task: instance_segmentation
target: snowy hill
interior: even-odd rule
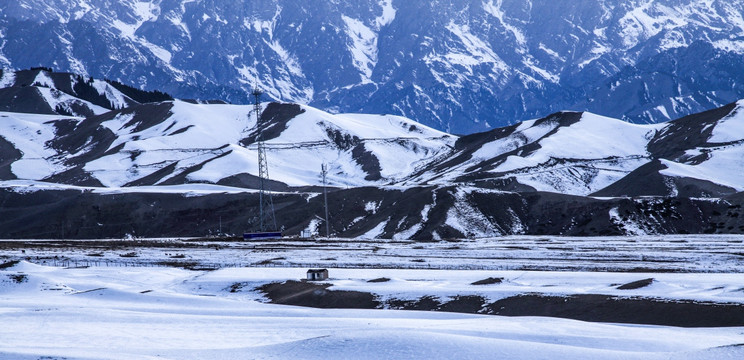
[[[740,101],[720,108],[661,124],[639,125],[586,113],[562,112],[543,118],[487,132],[460,137],[450,155],[439,159],[426,169],[414,175],[408,183],[421,183],[444,184],[469,182],[482,187],[513,191],[545,191],[576,195],[627,196],[655,195],[660,196],[693,196],[714,197],[744,190],[741,174],[741,153],[744,140],[742,110],[744,102]]]
[[[697,232],[744,232],[738,220],[744,187],[742,101],[661,124],[639,125],[586,112],[561,112],[490,131],[458,137],[436,130],[406,118],[390,115],[333,114],[304,105],[265,102],[258,122],[252,106],[178,100],[146,101],[167,94],[138,92],[109,82],[86,78],[82,86],[75,75],[33,70],[19,75],[4,73],[5,92],[29,95],[7,98],[0,116],[0,223],[6,237],[96,237],[128,234],[184,236],[225,230],[237,234],[256,224],[258,205],[257,141],[260,134],[265,142],[278,221],[291,235],[307,230],[317,235],[324,221],[322,197],[318,197],[321,163],[329,166],[331,228],[336,235],[362,238],[437,239],[525,234],[598,235]],[[92,112],[88,116],[69,116],[70,110],[54,102],[61,97]]]
[[[140,104],[103,81],[91,80],[92,87],[98,90],[102,98],[120,100],[109,110],[58,90],[46,71],[41,71],[28,87],[16,80],[13,86],[1,90],[12,92],[27,90],[40,94],[60,93],[60,98],[74,99],[69,103],[84,104],[93,112],[88,118],[61,116],[69,110],[60,108],[56,98],[41,95],[23,98],[29,110],[40,109],[38,116],[16,112],[4,112],[0,134],[8,143],[8,163],[4,165],[7,179],[45,180],[70,184],[114,187],[208,182],[252,187],[258,174],[256,140],[258,134],[262,132],[271,160],[269,170],[272,179],[290,186],[318,185],[321,164],[328,163],[330,184],[340,186],[382,185],[406,176],[429,159],[447,151],[457,138],[401,117],[347,114],[334,115],[305,106],[274,103],[267,104],[258,125],[252,106],[220,104],[196,104],[179,100]],[[9,102],[8,109],[19,111],[17,104]],[[51,80],[41,83],[37,79],[41,77]]]
[[[0,72],[0,110],[14,112],[69,115],[82,117],[101,114],[113,109],[120,109],[143,102],[173,99],[171,97],[158,91],[148,92],[139,90],[116,82],[99,80],[77,74],[54,72],[46,68],[35,68],[29,70]]]
[[[116,140],[110,144],[107,154],[86,164],[83,169],[106,186],[171,184],[175,182],[203,182],[216,183],[243,174],[258,175],[256,142],[257,124],[251,106],[190,104],[179,100],[121,112],[111,117],[92,120],[116,134]],[[270,160],[269,170],[271,179],[292,186],[316,185],[320,183],[319,172],[322,163],[329,163],[330,182],[335,185],[349,185],[354,186],[383,184],[410,172],[410,168],[446,149],[447,144],[454,142],[454,137],[399,117],[360,115],[333,115],[314,109],[295,105],[270,103],[260,119],[269,123],[263,131]]]
[[[258,174],[256,140],[261,133],[268,149],[269,174],[277,189],[320,185],[319,169],[323,163],[329,166],[329,185],[338,187],[379,186],[446,186],[457,184],[507,191],[542,191],[576,195],[626,196],[649,195],[719,196],[744,190],[744,166],[738,166],[744,140],[743,101],[662,124],[638,125],[585,112],[559,112],[543,118],[485,132],[459,137],[447,134],[405,118],[391,115],[331,114],[308,106],[266,102],[258,124],[252,106],[170,100],[141,103],[104,81],[38,69],[4,74],[0,94],[6,94],[1,135],[4,140],[2,179],[40,180],[76,185],[110,187],[204,183],[256,188]],[[151,97],[168,96],[161,93],[145,93]],[[69,116],[70,112],[87,116]]]
[[[494,130],[492,138],[485,141],[476,141],[484,134],[476,134],[464,137],[458,142],[458,152],[440,162],[433,171],[419,175],[418,179],[431,179],[435,183],[474,181],[478,183],[492,183],[496,180],[518,182],[523,187],[514,189],[525,191],[527,187],[537,190],[582,195],[587,195],[612,184],[648,161],[650,156],[645,147],[656,130],[665,125],[637,125],[588,113],[577,113],[563,112],[538,120],[527,121],[507,128]]]
[[[273,0],[237,4],[211,1],[173,0],[152,1],[70,0],[0,0],[0,67],[13,70],[43,65],[88,76],[112,79],[144,89],[165,91],[181,98],[223,99],[235,103],[247,103],[250,88],[257,79],[273,99],[308,105],[335,113],[382,113],[402,115],[441,130],[461,134],[483,131],[564,110],[586,111],[639,123],[666,121],[724,105],[744,97],[744,4],[741,0],[581,1],[466,0],[430,1],[374,0],[347,2],[305,2]]]
[[[744,124],[744,101],[739,101],[720,108],[678,119],[659,129],[653,139],[647,144],[647,149],[654,160],[637,169],[625,178],[596,194],[598,195],[629,195],[716,196],[744,190],[742,179],[742,162],[744,135],[741,131]]]

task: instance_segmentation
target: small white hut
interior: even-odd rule
[[[309,269],[307,272],[307,280],[310,281],[320,281],[328,279],[329,275],[329,273],[327,269]]]

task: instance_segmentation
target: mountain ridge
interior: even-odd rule
[[[17,69],[52,64],[56,69],[133,84],[139,89],[164,91],[180,98],[223,99],[236,104],[250,103],[249,91],[256,81],[277,101],[300,103],[334,113],[384,113],[405,116],[446,132],[467,134],[500,127],[565,109],[590,112],[640,123],[656,123],[719,107],[744,97],[744,59],[744,2],[740,0],[574,1],[467,0],[420,2],[370,0],[352,3],[336,2],[299,3],[285,0],[264,0],[241,5],[206,0],[112,1],[1,0],[4,15],[0,20],[0,68]],[[43,49],[33,44],[51,44]]]
[[[258,218],[258,173],[256,143],[258,134],[265,134],[270,180],[278,220],[286,234],[299,234],[305,230],[317,235],[324,224],[320,164],[328,165],[330,228],[338,237],[430,240],[522,234],[603,235],[673,233],[743,233],[744,227],[736,224],[744,201],[744,166],[738,166],[744,156],[744,100],[662,124],[641,125],[584,112],[565,111],[485,132],[462,136],[450,135],[403,117],[389,115],[333,114],[301,104],[266,102],[258,119],[252,106],[173,100],[140,103],[132,100],[124,107],[104,108],[56,88],[61,82],[36,80],[25,86],[3,81],[9,86],[0,90],[22,89],[50,94],[55,90],[102,113],[83,117],[65,115],[66,109],[53,107],[59,99],[48,96],[29,97],[22,108],[56,110],[55,115],[2,111],[0,120],[0,237],[67,237],[186,236],[213,234],[224,218],[224,231],[233,234],[252,229]],[[111,84],[90,78],[91,91],[74,92],[77,96],[125,99]],[[32,79],[76,79],[69,75],[59,76],[42,69],[33,74]],[[11,111],[19,104],[0,103]]]
[[[91,114],[86,117],[69,117],[69,110],[60,108],[58,98],[47,96],[28,97],[23,105],[8,101],[3,105],[10,110],[41,109],[35,137],[45,137],[44,145],[34,143],[30,149],[19,149],[22,153],[47,154],[30,160],[17,159],[15,165],[6,160],[5,169],[46,160],[46,176],[21,177],[30,180],[52,180],[70,184],[107,186],[152,185],[178,177],[181,183],[197,182],[218,183],[247,176],[257,176],[255,165],[255,143],[261,133],[274,162],[273,179],[289,187],[319,186],[316,170],[324,163],[330,166],[329,182],[336,186],[416,186],[468,184],[495,190],[545,191],[587,196],[673,195],[675,186],[667,184],[665,193],[644,192],[640,183],[630,190],[631,178],[624,178],[642,167],[669,184],[672,178],[687,178],[688,194],[694,186],[689,183],[715,183],[696,192],[695,196],[716,196],[744,190],[744,186],[730,176],[718,182],[712,165],[743,152],[744,135],[739,127],[744,100],[661,124],[641,125],[584,112],[563,111],[542,118],[484,132],[459,137],[441,132],[406,118],[388,115],[332,114],[304,105],[271,102],[266,104],[257,124],[252,105],[206,104],[174,100],[138,103],[103,81],[88,79],[89,90],[76,92],[69,82],[77,79],[74,75],[51,73],[46,69],[20,72],[26,79],[0,89],[0,94],[17,90],[51,93],[58,92],[78,104],[87,104]],[[29,128],[15,125],[5,129],[3,136],[22,140]],[[26,125],[35,115],[7,112],[4,117]],[[102,104],[108,102],[111,110],[92,104],[90,97]],[[610,187],[621,179],[625,185]],[[162,93],[151,93],[157,101]],[[18,157],[9,153],[7,159]],[[705,168],[708,175],[699,173]]]

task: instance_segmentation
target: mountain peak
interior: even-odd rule
[[[709,6],[705,1],[681,1],[640,3],[632,0],[583,2],[564,0],[547,2],[491,1],[410,2],[373,0],[353,2],[301,3],[284,0],[239,5],[171,0],[148,3],[89,0],[83,6],[74,2],[37,0],[5,3],[0,29],[4,43],[0,51],[0,64],[8,69],[48,64],[67,71],[115,80],[142,90],[159,89],[180,98],[219,99],[238,104],[250,103],[249,90],[257,80],[273,100],[305,104],[332,112],[398,114],[439,129],[464,134],[505,126],[561,109],[576,109],[641,123],[661,122],[725,105],[744,96],[744,75],[741,71],[744,51],[744,1],[738,0]],[[40,43],[49,44],[44,52],[27,50]],[[118,89],[137,102],[149,102],[123,90]]]

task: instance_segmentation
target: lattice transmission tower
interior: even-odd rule
[[[258,134],[257,141],[259,176],[259,212],[259,223],[261,232],[272,231],[276,231],[277,228],[272,195],[268,188],[269,177],[266,150],[262,134]],[[257,85],[251,94],[254,96],[254,109],[256,116],[256,123],[258,131],[262,131],[260,127],[260,121],[262,109],[260,99],[263,93]]]
[[[326,238],[329,239],[329,233],[330,235],[329,226],[328,210],[327,191],[326,182],[327,178],[328,168],[324,162],[321,166],[321,173],[323,185],[324,199],[325,216]]]

